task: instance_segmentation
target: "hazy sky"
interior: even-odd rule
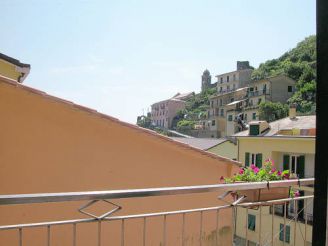
[[[135,123],[137,115],[142,114],[142,109],[147,110],[152,103],[171,97],[178,92],[200,91],[201,75],[204,69],[208,68],[213,76],[218,74],[235,70],[237,60],[249,60],[251,64],[256,67],[267,59],[275,58],[293,47],[305,37],[315,33],[315,0],[277,0],[273,1],[253,0],[215,0],[211,1],[201,0],[173,0],[158,1],[154,0],[119,1],[109,0],[81,0],[77,1],[67,0],[0,0],[0,28],[1,32],[0,45],[0,52],[16,58],[32,66],[31,72],[24,84],[43,90],[50,94],[64,98],[108,114],[128,122]]]

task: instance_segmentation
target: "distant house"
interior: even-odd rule
[[[22,83],[28,75],[30,71],[31,66],[28,64],[22,63],[18,60],[14,58],[8,56],[4,54],[0,53],[0,75],[14,80],[17,82]]]
[[[170,129],[172,126],[172,122],[178,111],[184,109],[185,107],[185,101],[189,98],[195,94],[191,91],[190,93],[186,93],[182,94],[178,93],[171,98],[163,101],[157,102],[151,105],[151,121],[154,126],[157,126],[166,129]]]
[[[237,158],[237,145],[229,140],[225,138],[218,139],[216,138],[188,138],[176,137],[172,137],[173,140],[184,143],[196,148],[206,151],[210,152],[219,156],[222,156],[231,159],[236,160]]]
[[[55,97],[0,75],[0,115],[1,119],[0,140],[0,194],[17,194],[126,189],[212,184],[218,183],[220,176],[230,176],[238,169],[239,163],[173,140],[149,130],[119,120],[86,107]],[[52,220],[82,218],[77,211],[82,202],[67,202],[59,204],[29,204],[22,206],[2,206],[0,212],[1,224],[10,224]],[[203,194],[135,199],[125,199],[115,202],[122,206],[119,214],[145,213],[168,210],[187,209],[205,206],[215,206],[219,204],[214,193]],[[116,236],[122,225],[114,222],[102,226],[102,245],[121,245],[121,236]],[[51,230],[51,245],[72,245],[72,227],[59,226]],[[80,246],[95,245],[94,226],[87,223],[77,227],[77,241]],[[45,235],[28,229],[23,232],[28,245],[45,245]],[[134,245],[137,237],[134,233],[140,229],[140,224],[126,222],[132,234],[126,233],[124,245]],[[11,232],[1,232],[0,245],[16,245],[18,241]],[[186,239],[199,238],[199,221],[187,223],[190,231],[186,232]],[[230,212],[220,211],[220,227],[231,227]],[[157,245],[163,244],[162,237],[156,237],[155,233],[147,232],[147,238]],[[147,219],[147,230],[153,228],[162,231],[162,225]],[[168,233],[167,240],[176,245],[180,244],[180,239]],[[212,229],[203,228],[204,238],[211,236]],[[215,224],[215,217],[207,218],[207,223]],[[180,231],[179,223],[175,223],[172,229]],[[60,242],[54,241],[60,237]]]
[[[292,96],[295,91],[295,81],[292,79],[284,75],[279,75],[256,81],[250,81],[250,74],[248,74],[248,82],[244,81],[237,81],[235,86],[231,90],[231,79],[222,82],[223,85],[227,84],[228,88],[223,90],[219,89],[217,94],[210,97],[210,104],[208,110],[208,120],[211,122],[209,130],[209,134],[215,137],[221,137],[230,136],[238,132],[244,130],[249,121],[259,120],[259,105],[263,102],[277,102],[286,103],[288,99]],[[239,78],[237,75],[235,79]],[[249,69],[245,71],[250,71]]]
[[[270,123],[263,121],[253,121],[249,122],[249,130],[239,132],[233,136],[237,138],[238,148],[238,160],[247,167],[253,164],[261,168],[265,160],[269,158],[273,160],[276,168],[282,170],[287,170],[301,178],[314,177],[314,170],[316,123],[316,116],[296,116],[295,108],[290,108],[290,116]],[[298,215],[299,222],[288,225],[286,235],[285,242],[282,242],[282,237],[279,231],[284,223],[284,205],[275,205],[275,221],[273,231],[279,235],[280,244],[289,243],[292,245],[301,245],[305,227],[308,233],[312,233],[312,213],[313,207],[311,203],[305,205],[303,201],[298,201],[295,208],[293,201],[288,205],[286,213],[288,218]],[[251,220],[252,228],[248,229],[248,240],[254,243],[258,242],[259,235],[260,217],[259,212],[255,210],[249,210],[247,215],[245,209],[238,209],[238,213],[236,234],[240,241],[244,241],[246,224],[244,218],[247,216]],[[262,225],[272,225],[272,212],[267,208],[262,210]],[[313,195],[313,189],[305,188],[301,190],[301,195]],[[262,228],[262,234],[271,233],[272,228],[266,226]],[[296,239],[290,232],[295,232]],[[307,220],[307,225],[303,222]]]

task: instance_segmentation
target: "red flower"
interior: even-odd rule
[[[239,174],[243,174],[244,172],[243,168],[242,170],[241,168],[239,171]]]

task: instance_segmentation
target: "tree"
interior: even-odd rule
[[[288,116],[288,113],[289,109],[287,104],[283,104],[279,102],[278,103],[268,102],[262,102],[259,106],[259,114],[260,120],[265,120],[269,122],[283,118]]]

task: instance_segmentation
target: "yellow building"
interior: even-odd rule
[[[261,168],[264,161],[269,158],[273,160],[275,167],[281,170],[289,169],[291,173],[297,174],[299,178],[314,177],[315,138],[316,116],[296,116],[295,109],[290,109],[290,117],[275,121],[269,124],[262,121],[254,121],[249,123],[249,130],[238,133],[234,135],[237,139],[238,147],[238,160],[246,166],[253,164]],[[312,235],[312,201],[299,201],[297,202],[290,202],[286,212],[287,216],[285,242],[283,242],[283,232],[281,229],[284,224],[284,210],[283,205],[275,205],[275,216],[272,216],[272,210],[268,207],[263,207],[261,213],[257,210],[240,208],[237,210],[236,237],[242,246],[245,241],[246,235],[250,245],[254,245],[261,240],[261,245],[271,240],[273,229],[274,239],[274,245],[301,245],[303,242],[304,235]],[[301,195],[312,195],[313,191],[310,189],[301,191]],[[298,222],[290,220],[298,214]],[[307,237],[307,245],[311,245],[311,237]],[[249,219],[247,225],[245,218]],[[306,227],[304,221],[308,222]]]
[[[1,53],[0,54],[0,75],[14,80],[20,83],[22,83],[28,75],[30,71],[30,66],[31,65],[22,63],[18,60],[8,56]]]
[[[219,156],[225,157],[234,160],[238,159],[237,158],[237,144],[230,140],[225,138],[189,138],[177,137],[173,137],[171,138],[175,140],[189,145],[196,148],[212,153]]]

